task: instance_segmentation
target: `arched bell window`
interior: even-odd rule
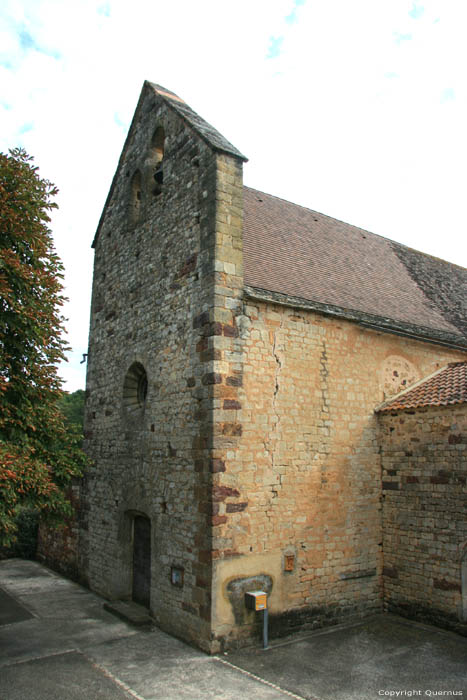
[[[153,194],[158,195],[162,192],[162,188],[164,177],[163,168],[163,164],[165,141],[165,132],[162,126],[158,126],[153,135],[151,143],[151,161],[153,169],[153,179],[154,181]]]

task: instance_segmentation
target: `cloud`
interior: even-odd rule
[[[409,16],[413,19],[419,19],[423,15],[425,10],[424,6],[419,3],[413,1],[411,10],[409,12]]]
[[[413,35],[411,33],[407,33],[403,34],[398,32],[394,32],[394,35],[396,43],[397,44],[399,45],[406,41],[409,41],[413,39]]]
[[[245,169],[245,183],[391,237],[401,234],[409,245],[449,258],[448,244],[467,238],[462,207],[463,164],[467,159],[464,130],[467,114],[464,69],[466,59],[464,2],[447,0],[443,3],[360,0],[309,0],[238,0],[234,4],[212,0],[173,0],[169,3],[140,0],[81,0],[77,4],[58,0],[3,0],[0,16],[0,80],[2,87],[0,118],[0,150],[20,144],[35,156],[43,176],[57,183],[60,190],[52,224],[57,250],[65,265],[69,340],[74,350],[65,373],[71,389],[84,386],[84,365],[79,365],[87,346],[93,253],[90,247],[143,82],[147,78],[173,90],[251,159]],[[20,47],[19,29],[26,32],[34,46]],[[408,10],[418,8],[416,23]],[[424,235],[417,244],[417,231]]]
[[[46,55],[58,60],[61,56],[58,51],[41,46],[27,30],[23,27],[17,29],[18,36],[20,49],[26,52],[32,50]]]
[[[30,34],[25,30],[21,29],[18,33],[21,48],[25,50],[32,48],[37,49],[38,48]]]
[[[30,131],[34,128],[34,126],[32,122],[30,122],[23,124],[19,129],[19,133],[22,134],[24,134]]]
[[[456,97],[455,92],[452,88],[445,88],[442,92],[440,100],[442,104],[443,103],[455,100]]]
[[[97,10],[98,14],[102,15],[106,17],[110,17],[111,11],[109,2],[106,2],[99,6],[98,6]]]
[[[284,35],[279,37],[270,37],[270,43],[267,54],[267,58],[277,58],[280,54],[282,45],[284,40]]]
[[[128,123],[126,123],[118,113],[115,113],[113,117],[115,124],[126,132],[128,128]]]
[[[304,5],[306,0],[295,0],[293,8],[291,12],[285,18],[285,22],[288,24],[293,24],[297,22],[298,20],[298,8]]]

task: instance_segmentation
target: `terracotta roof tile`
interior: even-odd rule
[[[244,187],[244,254],[245,284],[251,287],[329,305],[350,312],[357,312],[381,319],[389,326],[392,321],[435,331],[467,345],[467,270],[452,264],[410,249],[379,236],[311,210],[250,188]]]
[[[430,406],[444,406],[463,403],[467,403],[467,362],[455,362],[440,370],[430,377],[405,390],[380,406],[376,412],[381,413],[407,409],[412,409]]]

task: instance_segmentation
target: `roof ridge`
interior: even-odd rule
[[[156,92],[162,96],[165,96],[171,99],[175,98],[177,100],[183,103],[183,104],[187,104],[185,101],[172,91],[158,84],[148,80],[143,81],[153,88]]]
[[[143,90],[148,87],[165,101],[164,102],[182,118],[189,127],[214,150],[220,152],[227,153],[245,162],[248,160],[234,145],[223,136],[223,134],[197,113],[190,105],[177,95],[164,87],[150,81],[146,80],[143,85]]]

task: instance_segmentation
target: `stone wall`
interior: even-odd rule
[[[88,512],[81,533],[81,569],[86,571],[90,587],[111,598],[130,598],[132,590],[132,522],[135,515],[144,515],[151,520],[151,611],[159,624],[174,633],[209,649],[210,629],[211,534],[212,432],[212,403],[218,375],[216,340],[218,316],[213,301],[215,280],[214,253],[223,249],[221,238],[222,200],[229,197],[229,168],[241,179],[241,161],[214,152],[153,90],[143,91],[102,220],[96,244],[88,366],[85,434],[87,451],[95,461],[85,483],[84,498]],[[183,572],[183,586],[171,583],[172,566]],[[165,136],[161,161],[161,128]],[[241,217],[241,200],[235,205]],[[148,380],[145,396],[144,371]]]
[[[384,582],[384,599],[386,609],[424,621],[433,622],[467,634],[467,520],[466,516],[467,488],[467,406],[463,404],[383,414],[379,417],[382,451]]]
[[[79,512],[80,484],[79,480],[75,480],[68,494],[74,514],[68,518],[62,526],[54,528],[43,523],[39,523],[36,555],[37,559],[70,578],[77,581],[83,581],[83,577],[79,567]]]
[[[215,413],[217,432],[236,435],[217,454],[222,463],[215,490],[216,511],[213,520],[214,583],[213,588],[213,628],[221,644],[229,646],[254,629],[256,616],[237,603],[245,591],[261,584],[270,588],[271,635],[283,634],[298,628],[311,628],[341,621],[382,609],[382,587],[381,468],[375,407],[402,386],[428,374],[449,361],[465,357],[461,353],[388,334],[371,331],[356,324],[306,311],[250,300],[236,320],[238,355],[228,355],[242,367],[241,384],[234,400],[227,398]]]

